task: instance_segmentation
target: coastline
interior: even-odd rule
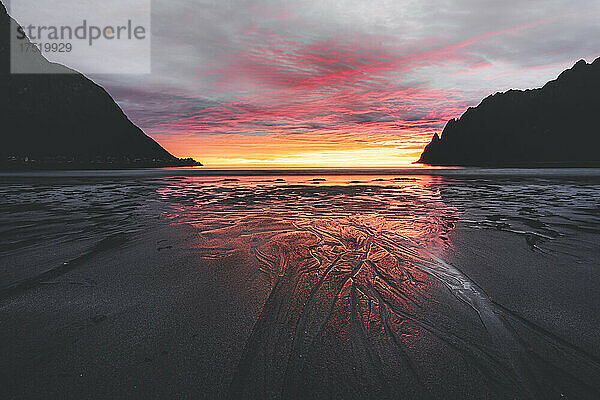
[[[157,161],[143,160],[127,162],[109,162],[105,161],[91,162],[45,162],[29,161],[25,162],[20,160],[0,163],[0,172],[15,172],[38,171],[76,171],[123,170],[134,169],[157,168],[197,167],[203,166],[202,164],[190,158],[191,159],[178,159],[175,161]]]
[[[103,177],[175,177],[179,176],[196,177],[256,177],[263,176],[268,177],[329,176],[334,177],[355,176],[391,176],[396,175],[401,179],[405,176],[429,176],[477,178],[482,177],[500,177],[579,178],[583,179],[600,177],[600,168],[546,168],[542,169],[458,167],[431,167],[383,168],[307,168],[285,169],[278,168],[266,169],[262,168],[249,169],[216,168],[192,166],[190,167],[168,167],[146,168],[112,169],[54,170],[18,170],[12,171],[0,170],[0,178],[7,179],[18,179],[48,177],[58,178]]]

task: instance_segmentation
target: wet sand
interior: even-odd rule
[[[343,275],[331,278],[319,293],[296,287],[299,283],[276,274],[274,279],[256,272],[256,261],[247,250],[250,243],[233,232],[227,246],[214,246],[213,238],[200,237],[192,226],[159,224],[138,237],[86,260],[73,270],[19,294],[3,297],[0,308],[4,328],[0,334],[2,366],[3,398],[303,398],[325,398],[334,395],[341,398],[391,398],[399,393],[409,398],[507,398],[510,379],[496,387],[487,375],[473,371],[470,364],[487,360],[468,343],[488,341],[475,313],[464,315],[446,308],[454,320],[440,320],[427,327],[427,318],[406,327],[405,348],[382,333],[384,314],[367,318],[371,326],[352,330],[359,317],[350,305],[361,302],[358,291],[345,285]],[[597,274],[583,266],[567,275],[560,268],[550,267],[536,256],[522,239],[499,233],[458,227],[452,234],[452,246],[448,248],[448,260],[459,263],[466,273],[498,304],[512,311],[505,314],[511,324],[522,325],[521,316],[537,325],[520,327],[524,339],[573,376],[557,372],[552,375],[567,398],[595,398],[600,380],[598,318],[597,305],[600,298]],[[451,330],[467,340],[450,343],[461,351],[449,351],[444,345],[420,338],[420,330],[440,327],[439,338],[452,341]],[[414,304],[415,309],[425,306],[430,321],[448,304]],[[307,293],[322,299],[306,309]],[[284,238],[280,245],[299,241],[294,234]],[[537,398],[555,398],[558,392],[544,392]],[[314,291],[316,276],[304,283]],[[403,321],[389,321],[390,326],[403,325]],[[371,313],[382,313],[373,302]],[[208,248],[228,252],[218,256]],[[470,354],[473,359],[465,363],[464,354]],[[349,301],[335,308],[334,301]],[[527,260],[515,267],[514,259]],[[444,299],[452,303],[450,291]],[[526,392],[518,398],[531,398]],[[342,297],[328,296],[331,291]],[[539,269],[545,269],[541,280]]]
[[[136,188],[139,197],[118,206],[133,216],[116,224],[112,206],[97,214],[97,201],[88,213],[101,224],[84,225],[84,239],[68,243],[59,235],[50,244],[38,244],[36,230],[22,229],[28,242],[2,254],[3,273],[0,287],[0,374],[2,398],[207,398],[480,399],[561,399],[597,399],[600,393],[600,359],[598,250],[593,197],[571,208],[546,195],[534,210],[527,207],[527,198],[540,199],[538,185],[501,183],[508,200],[493,186],[478,182],[464,188],[468,196],[458,193],[461,185],[437,180],[389,179],[375,184],[333,185],[327,180],[306,184],[223,182],[208,183],[181,179]],[[545,188],[553,193],[562,188],[576,197],[594,186],[567,183]],[[90,217],[70,219],[68,227],[78,232]],[[121,192],[118,185],[100,188],[105,194]],[[36,227],[26,212],[19,225]],[[137,209],[139,202],[155,202],[159,206]],[[62,215],[64,200],[59,198],[57,215]],[[7,261],[19,267],[13,273]]]
[[[23,293],[1,298],[0,311],[3,328],[0,332],[0,349],[2,385],[0,397],[7,399],[18,398],[189,398],[220,398],[224,393],[254,322],[260,312],[265,293],[245,283],[246,275],[251,272],[247,263],[234,257],[225,263],[207,261],[196,252],[197,233],[189,227],[160,224],[150,231],[142,233],[134,240],[90,258],[68,273],[43,282]]]
[[[584,252],[584,246],[580,247],[577,256],[566,254],[545,253],[532,250],[525,237],[513,235],[507,232],[474,230],[459,224],[451,236],[451,245],[445,255],[448,262],[458,266],[499,305],[561,338],[581,348],[598,360],[600,353],[600,314],[597,309],[600,304],[600,274],[598,274],[598,248]],[[597,239],[595,235],[580,233],[575,242],[594,244]]]

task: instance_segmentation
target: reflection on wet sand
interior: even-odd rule
[[[503,195],[477,182],[477,192],[467,185],[447,187],[440,177],[405,178],[347,177],[311,178],[295,177],[263,182],[248,178],[216,181],[206,178],[174,179],[158,192],[171,205],[167,216],[177,223],[191,223],[199,229],[198,250],[207,258],[224,260],[234,251],[241,251],[254,260],[256,273],[251,284],[264,286],[270,294],[249,338],[230,387],[229,398],[559,398],[595,398],[599,393],[600,364],[597,359],[493,302],[482,290],[456,267],[443,261],[449,233],[459,220],[485,229],[496,214],[501,229],[520,234],[551,239],[548,229],[560,234],[570,227],[550,222],[533,223],[507,208],[523,211],[523,198],[533,188],[505,186],[514,202],[493,203]],[[597,216],[588,213],[578,226],[595,225]],[[552,211],[553,202],[529,213]],[[469,218],[464,217],[466,203],[471,210]],[[523,220],[530,229],[520,230]]]

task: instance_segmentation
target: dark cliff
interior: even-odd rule
[[[597,119],[600,108],[600,57],[590,64],[582,60],[539,89],[527,90],[511,90],[489,96],[474,108],[470,108],[458,119],[449,120],[440,138],[437,133],[421,155],[419,163],[440,166],[545,167],[600,166],[600,126]]]
[[[0,157],[0,168],[41,167],[133,167],[198,165],[195,161],[177,159],[132,123],[105,90],[79,73],[61,74],[52,73],[42,74],[10,74],[10,19],[4,6],[0,3],[0,132],[1,136]],[[44,71],[54,71],[67,68],[48,62],[39,54],[31,56],[34,63],[39,64]]]

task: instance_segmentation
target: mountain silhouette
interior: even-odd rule
[[[108,93],[101,87],[84,76],[61,65],[50,63],[39,52],[29,55],[31,62],[45,74],[10,74],[10,29],[11,19],[2,3],[0,3],[0,93],[0,109],[2,140],[0,148],[0,168],[84,168],[174,166],[201,165],[191,159],[177,159],[130,121]]]
[[[581,59],[571,68],[561,73],[556,80],[550,81],[541,88],[529,90],[511,90],[486,97],[476,108],[469,108],[460,118],[448,121],[440,138],[436,133],[424,150],[418,162],[436,166],[542,167],[600,167],[600,127],[596,119],[600,108],[600,57],[590,64]]]

